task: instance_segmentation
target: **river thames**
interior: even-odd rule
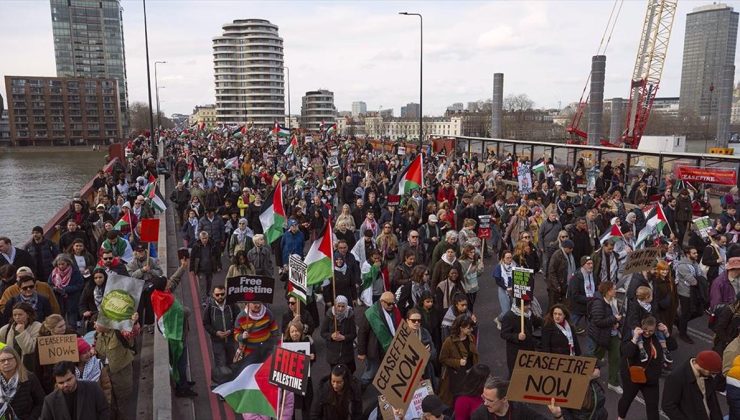
[[[37,225],[44,226],[49,219],[58,212],[60,208],[68,206],[73,194],[81,189],[104,165],[105,152],[75,151],[68,150],[57,152],[0,152],[0,230],[0,236],[8,236],[15,246],[22,246],[30,237],[31,229]]]

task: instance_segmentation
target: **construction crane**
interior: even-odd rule
[[[618,144],[613,144],[604,139],[600,139],[600,143],[605,146],[633,148],[637,149],[647,124],[654,100],[658,91],[670,38],[678,0],[648,0],[647,8],[631,82],[625,127]],[[567,131],[585,140],[587,134],[578,128],[586,104],[581,100],[575,116]]]

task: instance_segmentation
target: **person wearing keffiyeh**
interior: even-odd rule
[[[101,387],[108,403],[110,404],[112,395],[111,391],[112,387],[110,378],[107,370],[103,369],[103,365],[101,360],[95,356],[95,352],[94,348],[90,346],[84,338],[78,336],[77,341],[77,347],[80,360],[76,367],[76,375],[79,380],[93,382],[97,382]]]
[[[0,350],[0,418],[35,419],[40,416],[45,394],[37,377],[26,369],[21,362],[18,353],[8,346]]]

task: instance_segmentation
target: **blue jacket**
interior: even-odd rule
[[[507,289],[506,284],[503,278],[501,264],[497,264],[494,269],[493,273],[493,277],[498,287],[502,288],[503,289]],[[512,267],[516,267],[517,265],[516,264],[512,262]],[[513,287],[511,285],[511,278],[509,282],[509,287]]]
[[[295,234],[288,229],[283,235],[281,239],[282,261],[284,265],[288,263],[290,254],[296,254],[303,257],[303,252],[305,240],[304,234],[299,229]]]

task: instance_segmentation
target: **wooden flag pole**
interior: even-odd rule
[[[286,395],[286,391],[283,389],[281,389],[281,404],[280,411],[278,416],[278,420],[282,420],[284,416],[285,405]]]
[[[521,310],[520,319],[520,331],[523,335],[524,333],[525,318],[524,309],[524,300],[523,295],[520,301],[520,312]]]

